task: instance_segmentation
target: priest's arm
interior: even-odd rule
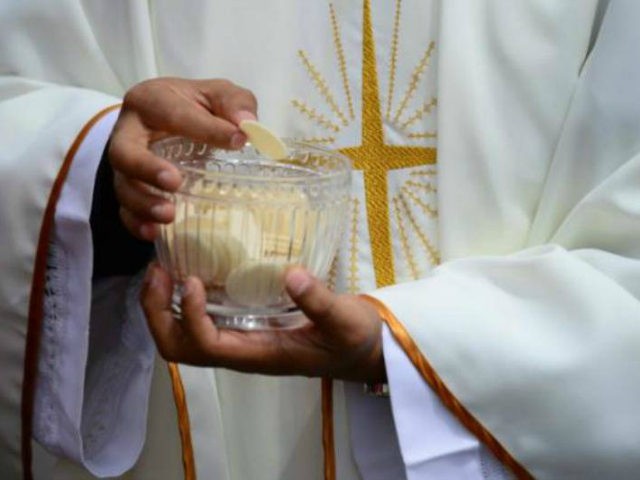
[[[13,76],[0,79],[3,98],[0,109],[3,160],[1,232],[5,264],[13,274],[5,276],[2,300],[6,330],[3,334],[3,357],[6,353],[5,372],[15,380],[14,388],[2,391],[17,425],[3,424],[3,434],[13,448],[3,449],[2,472],[29,468],[27,452],[30,434],[53,452],[82,463],[96,475],[116,475],[130,467],[137,457],[143,444],[146,425],[145,414],[154,353],[143,320],[137,314],[135,286],[127,277],[115,277],[92,284],[92,245],[89,221],[92,202],[94,178],[105,144],[118,113],[110,107],[118,102],[118,97],[91,90],[59,85]],[[127,412],[138,412],[125,423],[119,421],[130,416]],[[25,437],[21,445],[11,439]]]
[[[71,7],[58,10],[64,16],[56,22],[53,10],[44,7],[40,17],[31,5],[1,16],[0,137],[2,175],[0,179],[0,236],[3,247],[0,255],[3,273],[0,303],[4,328],[0,341],[0,357],[8,384],[0,394],[4,413],[0,431],[0,471],[17,475],[31,470],[31,435],[54,454],[74,460],[98,476],[114,476],[132,467],[144,443],[148,398],[155,350],[137,303],[139,279],[131,277],[150,255],[149,245],[136,240],[123,228],[118,212],[113,185],[113,173],[107,158],[107,142],[119,116],[119,105],[125,96],[125,107],[119,117],[134,117],[124,92],[137,76],[115,72],[124,65],[109,64],[78,11]],[[215,129],[209,135],[219,134],[218,143],[234,134]],[[119,157],[136,156],[126,144]],[[137,204],[122,199],[125,207]],[[243,90],[243,98],[254,99]]]

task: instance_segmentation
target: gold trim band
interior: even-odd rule
[[[184,471],[184,480],[196,480],[196,473],[194,455],[191,437],[190,424],[188,409],[184,387],[181,378],[177,363],[167,362],[169,373],[171,380],[173,394],[177,412],[179,432],[180,436],[182,452],[182,460]]]
[[[322,440],[324,455],[324,480],[336,480],[335,451],[333,421],[333,383],[331,378],[322,378]]]

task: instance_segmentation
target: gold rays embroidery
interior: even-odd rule
[[[437,135],[435,132],[431,132],[427,131],[429,132],[413,132],[407,133],[408,138],[416,140],[419,139],[433,139],[437,137]]]
[[[440,261],[440,255],[429,235],[420,224],[416,215],[412,210],[412,205],[427,218],[437,219],[437,207],[431,201],[437,190],[434,185],[436,173],[434,169],[420,169],[412,170],[409,174],[409,179],[403,183],[392,199],[395,220],[403,256],[406,262],[411,278],[416,279],[420,277],[421,273],[416,258],[421,258],[414,252],[409,240],[411,231],[417,238],[419,243],[427,254],[429,266],[437,265]]]
[[[291,100],[293,107],[302,115],[319,127],[332,133],[326,136],[313,136],[305,139],[312,143],[329,144],[332,138],[355,119],[354,107],[350,84],[347,72],[347,62],[338,17],[334,3],[329,2],[329,15],[336,60],[342,85],[343,94],[346,101],[346,110],[339,105],[337,93],[332,91],[326,79],[304,50],[299,50],[298,55],[307,74],[333,114],[337,118],[331,119],[299,99]],[[415,141],[436,139],[437,135],[436,131],[412,131],[411,127],[428,115],[432,115],[437,105],[437,98],[433,97],[424,102],[407,115],[403,115],[418,92],[420,82],[428,68],[435,48],[435,42],[430,42],[413,70],[397,109],[393,110],[398,64],[400,33],[400,23],[402,8],[402,0],[395,0],[395,7],[391,40],[385,119],[388,122],[408,139]]]
[[[408,180],[405,184],[406,186],[414,188],[420,190],[422,190],[427,193],[435,193],[437,192],[437,188],[432,185],[434,184],[430,183],[427,183],[419,182],[412,180]]]
[[[401,0],[396,0],[392,38],[391,51],[390,67],[387,98],[387,105],[385,118],[389,122],[392,107],[395,84],[395,77],[396,73],[398,52],[400,16],[401,8]]]
[[[398,229],[401,243],[402,251],[408,266],[412,279],[417,279],[421,276],[409,242],[407,231],[404,224],[401,212],[400,202],[398,197],[393,198],[393,205],[397,227]]]
[[[355,293],[359,292],[359,280],[358,257],[358,227],[360,220],[360,201],[355,197],[352,201],[352,210],[349,241],[349,262],[348,283],[347,288],[349,293]]]
[[[338,271],[338,266],[340,254],[339,252],[334,258],[331,264],[329,271],[327,275],[327,280],[326,284],[328,289],[332,291],[336,290],[337,277]]]
[[[408,174],[412,177],[435,177],[437,173],[435,169],[429,168],[425,169],[417,169],[413,170]]]
[[[340,126],[328,119],[323,115],[318,113],[314,108],[310,107],[302,101],[297,99],[292,100],[292,104],[295,108],[309,119],[313,121],[318,125],[322,127],[335,133],[340,132],[341,128]]]
[[[411,114],[403,123],[398,127],[406,132],[407,130],[412,124],[421,119],[426,115],[431,113],[433,109],[437,106],[437,101],[436,97],[432,97],[430,101],[425,103]]]
[[[331,91],[326,80],[315,66],[310,60],[307,55],[303,50],[299,50],[299,55],[313,83],[332,111],[339,119],[343,126],[347,126],[349,123],[345,115],[339,107],[332,92]]]
[[[394,195],[393,204],[389,206],[387,175],[389,170],[436,164],[436,148],[414,145],[387,145],[384,140],[382,107],[379,88],[370,0],[363,0],[362,44],[361,125],[361,145],[339,149],[342,153],[350,157],[355,168],[363,172],[365,187],[366,219],[368,223],[376,285],[380,287],[395,283],[395,272],[390,230],[390,217],[392,213],[403,218],[405,238],[401,240],[406,258],[412,258],[409,268],[415,276],[420,273],[411,249],[410,232],[416,235],[428,253],[431,260],[439,255],[408,209],[409,204],[415,204],[431,218],[436,213],[428,203],[414,201],[421,198],[414,190],[419,188],[407,181],[405,194]],[[329,83],[304,49],[298,52],[303,68],[331,114],[324,115],[301,100],[293,100],[292,105],[303,116],[327,133],[308,137],[306,141],[331,145],[355,119],[353,102],[347,71],[348,64],[341,35],[338,16],[334,4],[329,2],[329,15],[334,47],[343,91],[340,96],[331,90]],[[392,118],[392,126],[404,134],[408,140],[421,140],[435,137],[435,132],[411,130],[419,121],[432,114],[437,105],[435,97],[425,101],[414,110],[410,110],[435,49],[435,42],[430,42],[412,73],[397,108],[394,110],[394,91],[396,87],[401,25],[402,0],[396,0],[392,40],[386,118]],[[358,268],[358,228],[364,206],[357,199],[353,206],[348,258],[347,289],[356,293],[359,287]],[[338,98],[346,99],[346,107],[341,106]],[[422,185],[417,177],[416,185]]]
[[[440,255],[437,249],[430,239],[427,233],[422,229],[404,196],[399,195],[394,197],[394,204],[398,206],[398,208],[402,210],[405,218],[407,218],[414,232],[418,238],[420,243],[423,247],[429,258],[431,264],[436,265],[440,263]]]
[[[336,142],[336,136],[312,136],[310,137],[304,137],[300,138],[301,143],[302,142],[319,145],[330,145]]]
[[[393,118],[393,123],[398,124],[402,115],[408,104],[415,94],[419,83],[429,64],[435,46],[435,42],[431,41],[418,64],[415,68],[411,75],[411,79],[398,108]]]
[[[403,196],[406,202],[410,203],[412,202],[416,205],[422,210],[424,214],[431,218],[437,218],[437,209],[432,205],[427,203],[405,184],[401,187],[400,192],[400,196]]]
[[[342,44],[341,36],[334,5],[329,3],[333,38],[335,47],[345,95],[347,100],[349,115],[350,119],[354,120],[355,116],[352,98],[348,78],[346,66],[346,61],[344,51]]]
[[[408,138],[414,140],[421,140],[432,139],[437,136],[436,132],[424,131],[416,132],[410,131],[409,127],[426,115],[430,115],[437,104],[437,99],[433,96],[429,102],[425,102],[407,117],[403,119],[403,114],[408,107],[410,102],[415,96],[421,80],[428,68],[435,48],[435,42],[430,42],[412,73],[407,87],[397,109],[392,114],[398,62],[400,30],[400,22],[402,6],[402,0],[396,0],[393,29],[391,39],[391,49],[389,65],[388,86],[385,120],[392,125]]]

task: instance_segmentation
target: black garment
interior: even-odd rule
[[[154,248],[152,243],[137,239],[128,233],[121,221],[119,215],[119,205],[116,199],[113,182],[114,174],[107,157],[109,145],[108,143],[103,153],[97,173],[94,188],[90,221],[94,251],[93,268],[93,278],[96,279],[110,276],[135,274],[150,261],[154,253]]]

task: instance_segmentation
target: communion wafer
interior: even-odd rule
[[[173,248],[178,251],[178,267],[183,276],[194,275],[202,279],[204,284],[210,286],[223,284],[232,269],[241,264],[246,258],[247,254],[244,244],[238,239],[217,227],[216,222],[209,218],[191,218],[187,222],[183,221],[175,224],[173,236],[169,238]]]
[[[272,305],[281,301],[285,289],[284,280],[284,273],[286,266],[284,263],[274,262],[270,263],[254,262],[247,262],[232,271],[227,278],[225,287],[227,294],[232,301],[242,306],[257,307],[262,307]]]
[[[315,212],[310,210],[308,198],[301,190],[284,190],[276,192],[274,196],[279,202],[274,205],[269,203],[253,206],[252,211],[257,222],[261,227],[263,234],[262,242],[263,254],[272,257],[298,258],[302,251],[303,242],[308,242],[307,233],[312,224]]]
[[[246,134],[249,141],[260,153],[273,160],[285,159],[288,155],[288,151],[286,146],[282,140],[273,132],[259,122],[251,120],[244,120],[239,124],[239,128]]]

